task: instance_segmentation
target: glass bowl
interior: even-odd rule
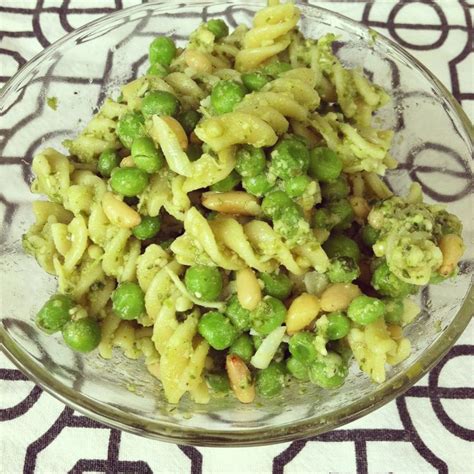
[[[185,400],[178,406],[167,405],[159,386],[139,362],[127,360],[117,353],[111,362],[103,360],[95,353],[82,357],[65,347],[59,337],[48,337],[39,332],[34,325],[34,315],[56,286],[55,280],[43,272],[33,259],[22,252],[21,237],[33,220],[28,184],[31,179],[30,165],[33,155],[47,146],[62,148],[61,142],[82,128],[107,95],[118,96],[119,85],[146,71],[148,43],[157,35],[172,35],[180,44],[202,20],[222,16],[233,27],[242,22],[248,23],[261,2],[209,2],[186,4],[146,4],[114,13],[78,29],[46,49],[23,68],[6,85],[0,95],[1,119],[6,138],[1,145],[1,175],[3,216],[0,269],[2,276],[1,339],[4,351],[25,374],[47,391],[71,407],[106,424],[135,433],[181,444],[208,445],[262,445],[316,435],[353,420],[379,407],[405,391],[433,366],[451,347],[471,318],[473,300],[468,263],[462,264],[459,278],[437,287],[436,292],[427,287],[421,294],[422,314],[406,331],[414,347],[410,358],[388,372],[387,382],[375,386],[356,367],[352,367],[346,384],[337,391],[324,391],[315,387],[290,386],[280,398],[244,406],[231,397],[215,399],[207,405],[197,405]],[[381,122],[396,131],[392,152],[400,163],[398,170],[389,173],[388,181],[396,193],[406,192],[412,179],[421,182],[427,201],[448,204],[451,211],[462,217],[465,223],[464,240],[470,242],[473,235],[471,182],[472,132],[470,122],[455,100],[436,78],[411,56],[391,41],[344,17],[317,7],[302,5],[302,31],[312,38],[332,31],[338,35],[338,56],[350,67],[362,67],[371,78],[390,92],[394,100],[378,114]],[[59,98],[56,112],[46,105],[47,97]],[[469,246],[464,259],[473,259],[473,249]]]

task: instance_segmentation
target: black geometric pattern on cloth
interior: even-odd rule
[[[447,363],[461,357],[474,357],[474,346],[470,344],[457,344],[429,374],[427,384],[419,383],[395,401],[402,428],[354,428],[346,427],[308,439],[292,442],[273,458],[273,473],[283,473],[289,464],[314,442],[341,443],[353,443],[356,469],[365,474],[369,469],[367,448],[373,442],[408,442],[435,471],[447,473],[451,468],[440,453],[435,453],[424,439],[423,434],[414,423],[414,418],[407,405],[410,399],[427,399],[436,417],[447,431],[461,440],[474,442],[474,430],[461,425],[451,417],[442,402],[449,400],[466,400],[472,409],[474,389],[470,387],[440,387],[440,375]],[[474,35],[471,12],[474,6],[463,0],[450,2],[461,8],[464,15],[464,22],[450,22],[446,13],[448,2],[418,1],[383,2],[392,4],[384,18],[379,15],[380,3],[362,0],[345,0],[321,5],[343,12],[348,6],[358,6],[360,14],[356,19],[384,33],[412,52],[436,50],[443,47],[451,31],[466,32],[466,42],[460,53],[448,61],[452,93],[463,106],[474,101],[473,78],[462,81],[457,67],[472,54]],[[51,41],[41,19],[46,14],[55,15],[65,34],[95,18],[128,6],[139,4],[139,0],[25,0],[0,0],[0,84],[4,82],[30,59],[20,52],[20,41],[30,41],[35,52],[50,45]],[[108,431],[107,456],[103,459],[78,459],[70,472],[145,473],[154,472],[144,460],[125,460],[119,455],[122,433],[76,413],[66,406],[55,421],[19,455],[24,456],[23,472],[34,473],[38,466],[38,456],[59,437],[65,428],[85,428]],[[441,202],[450,202],[468,194],[473,189],[465,163],[447,144],[425,143],[422,147],[413,147],[402,166],[409,170],[410,178],[421,182],[425,194]],[[444,172],[460,178],[464,181],[455,194],[446,194],[423,183],[423,174],[436,171],[428,165],[416,163],[418,155],[426,149],[443,152],[449,156],[457,166]],[[6,422],[22,417],[44,397],[48,397],[38,386],[34,386],[27,395],[12,407],[0,409],[0,420]],[[192,474],[202,472],[205,458],[199,448],[178,446],[184,456],[189,459]],[[409,17],[407,9],[413,9],[416,3],[431,11],[436,19],[433,23],[419,23],[398,20]],[[0,383],[30,384],[22,373],[16,369],[0,368]],[[405,31],[431,31],[430,40],[425,43],[414,42],[411,35],[407,39]],[[9,157],[9,163],[21,165],[25,181],[30,182],[29,164],[20,157]],[[5,208],[4,225],[9,225],[14,206],[0,194],[0,202]],[[14,17],[26,27],[23,31],[10,31],[5,19]],[[473,271],[473,261],[463,261],[461,273]],[[402,113],[395,128],[402,129],[404,125]],[[90,79],[72,78],[78,84],[86,84]],[[92,83],[101,85],[103,77],[92,78]],[[392,82],[397,82],[397,69],[392,69]],[[388,471],[396,471],[398,466],[386,466]],[[230,26],[236,26],[233,18],[228,16]],[[206,21],[208,12],[204,9],[202,19]],[[0,130],[0,135],[6,135],[7,130]],[[300,3],[316,3],[304,0]],[[135,71],[140,64],[134,63]],[[36,147],[38,143],[33,143],[31,149]],[[62,77],[54,77],[58,82]],[[463,367],[473,367],[467,363]]]

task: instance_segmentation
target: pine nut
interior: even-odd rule
[[[138,213],[124,202],[119,199],[113,194],[107,191],[102,198],[102,207],[106,216],[113,225],[124,228],[133,228],[141,222],[141,218]]]
[[[254,216],[260,215],[261,210],[256,197],[242,191],[233,191],[224,193],[214,192],[207,192],[202,194],[202,204],[208,209],[227,214]]]
[[[125,157],[121,160],[120,165],[121,168],[130,167],[134,167],[135,165],[135,164],[131,155]]]
[[[397,325],[388,325],[387,328],[392,338],[393,339],[397,341],[403,338],[403,332],[401,326]]]
[[[439,247],[441,251],[443,256],[443,260],[441,265],[438,270],[441,275],[446,277],[450,275],[454,270],[461,258],[464,252],[464,244],[463,239],[459,236],[455,234],[447,234],[442,237],[439,243]]]
[[[303,293],[295,299],[291,304],[288,310],[286,318],[287,333],[292,334],[301,330],[312,322],[317,316],[320,310],[321,306],[319,298],[314,295],[306,293]]]
[[[324,312],[331,312],[346,309],[350,304],[354,298],[361,294],[361,292],[357,286],[353,284],[336,283],[328,287],[321,295],[321,307]]]
[[[228,355],[226,358],[226,369],[231,386],[238,400],[243,403],[251,403],[255,398],[255,387],[252,381],[250,371],[244,362],[236,355]]]
[[[368,203],[365,198],[356,196],[352,196],[348,199],[351,205],[354,212],[355,216],[365,221],[371,209]]]
[[[254,310],[262,298],[261,289],[254,271],[250,267],[237,271],[236,280],[236,285],[238,301],[242,307],[248,310]]]

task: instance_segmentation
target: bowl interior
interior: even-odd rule
[[[460,311],[470,286],[469,265],[462,265],[459,277],[434,289],[426,288],[421,295],[422,315],[406,330],[413,347],[410,358],[389,372],[387,382],[380,386],[373,385],[356,367],[352,368],[346,384],[338,391],[324,391],[312,386],[292,386],[279,398],[247,406],[239,404],[232,398],[217,398],[208,405],[197,405],[185,400],[178,406],[167,405],[157,382],[150,376],[141,363],[124,358],[117,350],[111,362],[102,360],[98,355],[79,356],[66,348],[58,337],[47,337],[35,329],[33,318],[42,303],[55,289],[55,280],[43,272],[33,259],[22,253],[21,237],[33,220],[30,202],[35,198],[29,191],[31,159],[38,151],[50,145],[63,151],[61,141],[76,134],[86,123],[106,96],[117,97],[120,85],[146,71],[148,43],[157,35],[171,35],[181,44],[202,20],[224,16],[232,28],[243,22],[249,23],[253,13],[259,6],[252,2],[236,4],[229,2],[194,2],[188,5],[147,4],[117,13],[80,29],[49,48],[20,72],[5,88],[0,99],[0,116],[8,137],[1,146],[1,180],[4,194],[1,238],[2,306],[3,341],[10,355],[32,377],[63,400],[93,416],[122,428],[183,443],[212,444],[233,440],[234,444],[262,444],[324,431],[376,407],[413,383],[453,342],[469,319],[467,305]],[[422,184],[427,201],[445,204],[465,221],[464,239],[469,243],[473,235],[471,182],[472,140],[469,136],[467,121],[445,90],[403,52],[384,38],[378,37],[373,44],[366,28],[327,11],[303,5],[302,31],[312,38],[332,31],[338,35],[338,54],[347,66],[363,68],[366,74],[389,91],[394,100],[376,117],[383,125],[396,131],[392,154],[400,163],[398,170],[389,173],[388,181],[396,193],[405,193],[413,179]],[[58,97],[58,109],[54,111],[46,105],[47,97]],[[473,259],[471,246],[464,258]]]

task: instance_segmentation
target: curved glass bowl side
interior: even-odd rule
[[[37,302],[27,299],[28,313],[14,318],[23,296],[21,281],[5,284],[5,292],[12,290],[17,300],[7,297],[0,332],[2,346],[12,361],[34,381],[58,399],[87,415],[109,425],[143,435],[183,444],[206,445],[262,445],[310,436],[330,430],[372,411],[405,391],[440,360],[463,331],[471,317],[474,295],[469,286],[469,275],[463,275],[454,301],[435,301],[434,310],[439,309],[441,333],[429,328],[424,339],[417,336],[418,326],[412,332],[416,342],[413,357],[393,372],[386,384],[376,387],[363,378],[355,376],[348,388],[324,397],[313,391],[304,396],[289,392],[292,405],[279,400],[261,408],[239,406],[224,400],[206,407],[198,407],[188,403],[176,410],[176,416],[171,416],[160,394],[145,386],[142,398],[133,396],[121,386],[121,397],[114,396],[100,380],[107,367],[90,358],[74,357],[53,338],[47,340],[34,332],[31,316]],[[89,116],[105,95],[117,91],[118,83],[129,79],[144,67],[146,49],[142,47],[155,34],[172,34],[180,41],[196,26],[204,8],[210,16],[225,15],[231,25],[250,18],[250,12],[257,9],[256,3],[208,2],[193,3],[184,7],[160,3],[142,5],[118,12],[78,29],[37,56],[9,81],[0,94],[1,117],[19,119],[20,126],[1,149],[5,160],[13,147],[28,160],[37,149],[49,145],[58,146],[61,140],[80,126],[76,119]],[[302,6],[304,31],[315,37],[333,28],[345,39],[339,52],[348,64],[362,65],[375,75],[375,79],[392,90],[397,98],[412,95],[410,73],[424,84],[422,112],[432,113],[434,123],[438,118],[440,126],[451,123],[450,134],[456,154],[466,167],[472,152],[472,126],[455,100],[436,78],[400,47],[380,36],[372,51],[366,46],[370,36],[367,29],[337,14],[313,7]],[[31,219],[30,202],[18,204],[19,229],[2,229],[2,253],[6,256],[0,265],[4,274],[25,278],[32,274],[36,285],[34,299],[42,300],[53,288],[53,282],[41,273],[32,260],[23,258],[19,238]],[[70,87],[76,77],[70,54],[83,69],[90,67],[91,81],[81,98],[79,106],[75,97],[60,95],[60,116],[54,116],[42,107],[45,97],[39,94],[35,110],[28,111],[29,95],[39,85],[48,84],[58,71],[72,80],[65,87]],[[409,121],[417,116],[408,103],[398,101],[382,119],[395,128],[401,140],[395,144],[398,154],[406,158],[415,143],[406,131],[417,126]],[[22,151],[19,139],[29,120],[36,120],[41,137]],[[389,181],[399,191],[403,191],[413,177],[406,168]],[[449,199],[462,215],[471,198],[468,191]],[[110,66],[103,78],[93,80],[94,68],[110,59]],[[390,61],[395,62],[403,73],[398,85],[394,83]],[[128,365],[132,375],[129,379],[145,377],[143,373]],[[129,69],[131,52],[144,50]],[[90,49],[94,44],[98,63],[90,61]],[[157,398],[158,412],[153,414],[150,398]],[[428,141],[430,133],[423,128],[416,132]],[[114,377],[123,375],[116,366],[110,366]],[[403,113],[410,127],[396,121]],[[426,311],[421,322],[425,324],[431,315]],[[71,115],[62,115],[66,107],[71,109]],[[186,418],[191,410],[194,419]],[[432,98],[426,96],[431,89]]]
[[[126,414],[107,405],[92,401],[88,398],[57,382],[53,376],[24,353],[6,333],[0,325],[0,339],[4,352],[15,365],[30,379],[55,398],[81,413],[107,425],[139,435],[175,443],[198,446],[224,446],[229,447],[260,446],[306,438],[329,431],[355,420],[379,408],[405,392],[434,367],[449,350],[462,333],[472,318],[472,310],[474,306],[474,291],[472,287],[459,313],[440,339],[413,364],[409,369],[393,378],[370,397],[365,397],[354,403],[334,411],[330,417],[318,418],[291,425],[259,430],[242,430],[230,432],[207,432],[203,430],[188,430],[165,424],[158,424]]]

